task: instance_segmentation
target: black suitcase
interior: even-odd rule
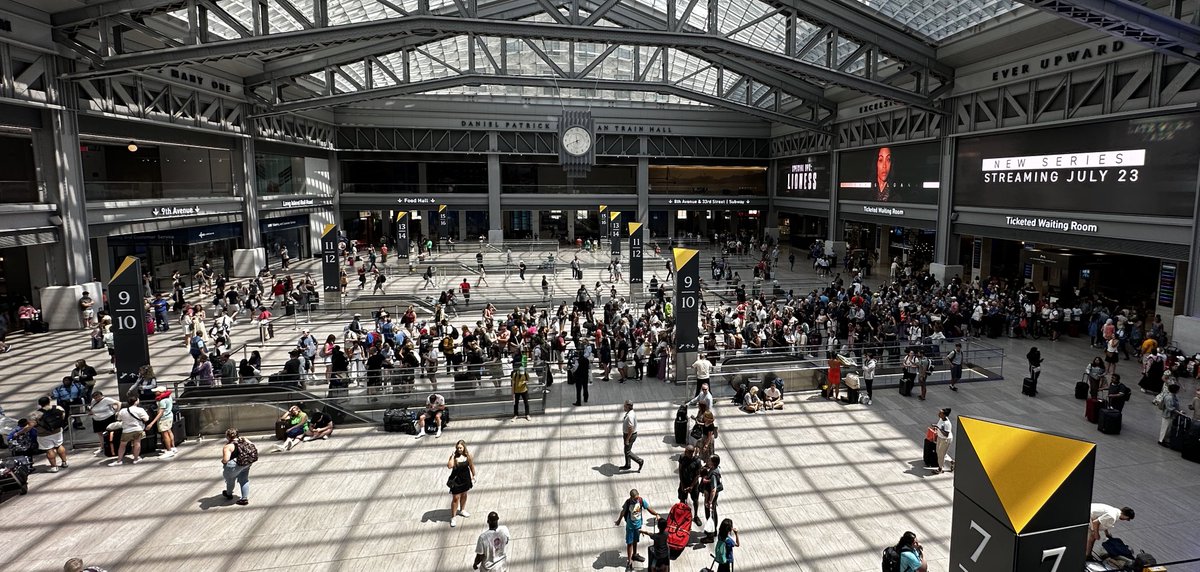
[[[1120,433],[1122,422],[1122,413],[1118,410],[1110,407],[1106,407],[1100,410],[1098,418],[1098,428],[1101,433],[1116,435]]]
[[[383,419],[384,430],[388,432],[402,432],[414,435],[417,433],[416,426],[416,413],[410,413],[407,409],[391,408],[385,411]]]
[[[114,431],[105,431],[102,435],[102,441],[103,454],[107,457],[115,457],[117,454],[120,442],[122,432],[120,428]]]
[[[1081,381],[1076,383],[1075,390],[1075,398],[1083,400],[1088,398],[1090,386],[1086,381]]]
[[[686,405],[681,405],[677,411],[674,423],[674,434],[676,445],[683,445],[686,443],[688,430],[688,413]]]
[[[1182,456],[1185,460],[1200,463],[1200,429],[1200,424],[1192,424],[1193,430],[1188,433],[1184,438],[1181,445]]]
[[[290,422],[282,420],[277,420],[274,425],[275,439],[279,441],[287,440],[287,432],[290,427]]]
[[[35,320],[30,322],[27,332],[32,334],[37,333],[45,333],[49,331],[48,323],[42,320]]]
[[[1173,420],[1168,432],[1166,443],[1172,450],[1181,451],[1187,438],[1194,433],[1192,419],[1185,415],[1176,415]]]
[[[903,376],[900,381],[899,390],[900,395],[908,397],[912,395],[912,391],[914,386],[915,379],[907,376]]]
[[[936,442],[925,439],[923,439],[923,458],[924,466],[928,468],[935,468],[939,467],[936,450]]]
[[[846,397],[847,403],[852,404],[857,404],[859,401],[859,390],[854,388],[846,387]]]
[[[1022,387],[1022,394],[1030,397],[1036,396],[1037,392],[1037,382],[1031,378],[1023,378]]]

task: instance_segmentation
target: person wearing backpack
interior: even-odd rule
[[[882,568],[883,572],[925,572],[929,569],[923,555],[923,550],[914,533],[910,531],[905,531],[897,545],[885,549],[883,556]]]
[[[38,399],[38,409],[31,417],[37,429],[37,441],[39,449],[46,451],[47,460],[50,466],[49,472],[54,473],[58,472],[60,466],[56,460],[61,461],[61,468],[67,468],[67,453],[63,443],[63,431],[68,424],[66,411],[56,404],[47,395]]]
[[[713,558],[717,566],[717,572],[732,572],[734,559],[733,554],[735,547],[740,547],[740,539],[738,535],[738,530],[734,527],[731,519],[725,518],[720,524],[718,529],[717,540],[714,550]]]
[[[228,500],[234,500],[233,488],[236,481],[240,487],[240,494],[235,503],[243,506],[249,504],[249,474],[251,466],[258,458],[258,452],[256,446],[248,440],[240,436],[238,430],[234,428],[230,428],[224,433],[227,441],[222,450],[222,462],[225,487],[222,491],[222,495]]]

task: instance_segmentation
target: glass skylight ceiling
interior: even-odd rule
[[[892,20],[901,27],[936,43],[975,26],[1016,9],[1019,5],[1014,0],[855,0],[871,11],[878,15]],[[755,0],[734,0],[738,2]]]

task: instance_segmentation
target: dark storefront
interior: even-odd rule
[[[185,281],[191,285],[193,274],[206,262],[210,263],[216,271],[228,275],[232,272],[233,251],[241,247],[242,227],[241,223],[226,223],[215,225],[167,230],[141,234],[112,236],[107,239],[111,261],[122,261],[126,255],[141,258],[143,270],[151,272],[155,279],[155,289],[166,291],[170,286],[172,272],[178,271],[185,276]],[[110,271],[116,270],[114,264]]]

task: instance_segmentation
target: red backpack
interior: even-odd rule
[[[690,506],[682,502],[674,504],[668,514],[666,531],[668,536],[668,546],[670,550],[670,558],[673,560],[678,558],[687,546],[690,540],[693,515]]]

